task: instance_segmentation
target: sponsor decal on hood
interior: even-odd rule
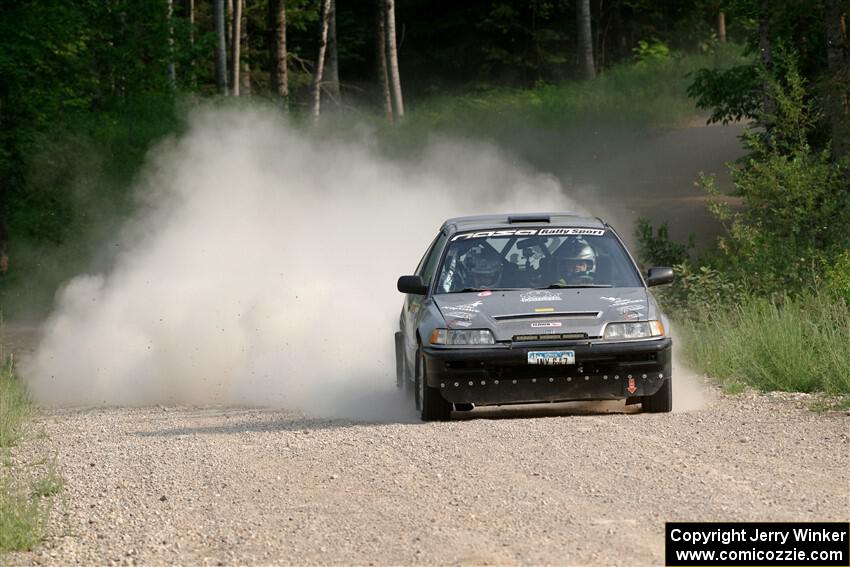
[[[556,301],[562,301],[562,297],[559,293],[548,290],[534,290],[525,292],[520,295],[520,302],[533,302]]]

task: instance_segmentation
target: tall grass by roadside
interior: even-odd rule
[[[780,391],[823,392],[833,395],[850,395],[850,304],[827,294],[814,294],[777,302],[761,298],[746,298],[738,306],[727,309],[702,309],[676,326],[684,344],[685,354],[694,365],[730,387],[745,385],[764,391]]]
[[[469,93],[434,96],[412,105],[407,124],[444,128],[464,134],[510,132],[517,128],[547,131],[575,128],[594,123],[652,126],[669,126],[691,118],[695,113],[695,105],[686,92],[692,73],[701,68],[722,68],[745,63],[741,47],[725,43],[706,53],[653,53],[633,62],[620,64],[606,70],[592,81],[573,81],[522,89],[497,88],[483,89]]]
[[[24,428],[32,414],[32,407],[26,392],[14,374],[13,361],[11,356],[5,360],[0,368],[0,449],[4,450],[15,445],[22,436]]]
[[[63,481],[54,464],[49,465],[45,474],[33,477],[32,471],[21,468],[20,462],[16,465],[11,457],[11,450],[24,439],[34,414],[34,410],[23,385],[15,375],[12,358],[8,357],[0,368],[0,555],[12,551],[32,549],[41,541],[47,522],[51,505],[51,498],[63,488]]]

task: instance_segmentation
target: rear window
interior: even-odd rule
[[[452,236],[440,267],[436,294],[486,289],[541,288],[562,286],[573,287],[642,287],[640,276],[621,243],[610,231],[603,229],[575,227],[548,227],[541,229],[532,228],[526,229],[490,230],[461,233]]]

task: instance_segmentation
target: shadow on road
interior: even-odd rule
[[[300,414],[288,414],[283,410],[235,408],[199,408],[195,409],[163,409],[163,415],[172,425],[175,413],[179,414],[179,419],[191,422],[185,426],[134,432],[139,437],[178,437],[198,435],[216,435],[255,432],[291,432],[308,434],[313,431],[332,429],[367,427],[371,428],[390,427],[401,425],[428,425],[445,426],[445,423],[422,423],[411,411],[410,418],[385,420],[321,418]],[[639,413],[641,406],[627,406],[621,401],[593,401],[484,407],[465,412],[453,412],[451,423],[478,420],[530,419],[552,417],[571,417],[630,414]]]

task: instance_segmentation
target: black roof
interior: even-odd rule
[[[545,212],[541,213],[508,213],[472,216],[449,218],[443,224],[440,230],[445,230],[451,233],[460,231],[490,229],[494,228],[541,227],[556,225],[565,225],[586,228],[607,228],[607,224],[602,219],[581,215],[571,212]]]

